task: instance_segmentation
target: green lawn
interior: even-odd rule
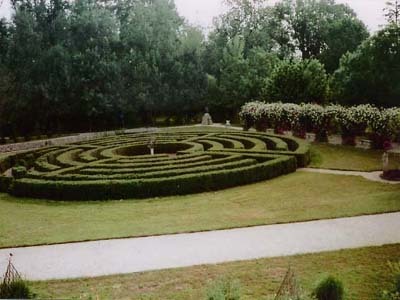
[[[371,300],[376,299],[379,292],[384,288],[388,288],[390,279],[387,261],[396,261],[400,259],[400,245],[389,246],[340,251],[282,258],[264,259],[215,265],[202,266],[170,270],[78,280],[39,282],[31,283],[33,290],[41,297],[87,299],[126,299],[194,300],[205,299],[205,292],[211,281],[229,277],[240,281],[243,296],[243,300],[257,300],[270,299],[278,289],[281,282],[289,265],[294,269],[301,287],[308,292],[323,275],[330,274],[338,277],[343,281],[346,291],[346,300]]]
[[[363,171],[373,171],[382,170],[382,151],[376,150],[366,150],[357,148],[350,146],[338,146],[326,144],[320,144],[314,143],[311,148],[312,160],[310,167],[316,168],[342,170]]]
[[[7,194],[0,194],[0,247],[4,247],[101,239],[140,236],[232,228],[268,224],[331,218],[400,211],[400,186],[370,182],[360,177],[325,175],[303,172],[298,172],[269,181],[211,193],[143,200],[74,203],[68,202],[51,202],[39,200],[13,198]]]

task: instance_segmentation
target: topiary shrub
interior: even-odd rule
[[[320,281],[314,290],[313,295],[317,300],[343,300],[344,298],[344,290],[343,285],[341,281],[332,276],[329,276]]]
[[[0,284],[0,298],[3,299],[30,299],[34,298],[34,296],[31,292],[29,287],[24,280],[16,280],[8,284],[4,283]]]

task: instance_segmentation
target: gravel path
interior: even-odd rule
[[[209,232],[116,240],[89,242],[59,245],[0,250],[0,270],[5,270],[8,254],[13,253],[15,266],[23,275],[26,279],[35,280],[61,279],[110,275],[208,264],[310,253],[400,243],[400,213],[387,214],[289,224],[265,226]]]
[[[298,171],[302,171],[315,173],[326,174],[340,175],[351,176],[359,176],[363,177],[368,180],[373,181],[389,184],[400,184],[400,182],[398,181],[391,181],[383,179],[379,176],[382,174],[382,171],[374,172],[367,172],[347,171],[333,170],[325,169],[303,168],[302,169],[298,169]]]

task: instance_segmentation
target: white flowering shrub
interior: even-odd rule
[[[239,115],[243,119],[249,128],[253,126],[259,130],[264,130],[268,128],[273,128],[278,132],[282,132],[285,130],[292,130],[298,136],[304,137],[306,132],[313,132],[317,134],[317,139],[321,141],[326,141],[328,133],[339,132],[342,134],[344,144],[355,144],[355,137],[358,135],[364,135],[368,128],[372,132],[371,137],[376,148],[383,148],[400,133],[400,108],[379,109],[369,104],[348,107],[332,104],[324,107],[316,104],[309,104],[275,103],[250,102],[243,106]]]
[[[372,132],[372,140],[376,148],[391,148],[391,142],[396,136],[400,130],[400,108],[389,108],[391,109],[379,110],[369,121],[369,126]]]

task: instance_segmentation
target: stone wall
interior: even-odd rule
[[[0,153],[14,152],[32,150],[50,146],[57,146],[74,143],[87,141],[99,138],[110,136],[114,136],[123,133],[136,133],[154,131],[157,129],[153,128],[138,128],[136,129],[132,129],[117,131],[94,132],[88,133],[83,133],[64,137],[25,142],[10,144],[0,145]]]

